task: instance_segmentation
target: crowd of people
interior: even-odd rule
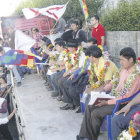
[[[70,26],[65,23],[64,19],[61,19],[60,23],[58,24],[59,28],[51,30],[51,33],[59,33],[60,30],[59,38],[54,39],[54,45],[52,45],[51,39],[45,36],[42,36],[37,28],[31,28],[32,35],[30,36],[35,39],[36,43],[33,47],[37,54],[43,57],[43,59],[38,67],[41,74],[42,74],[45,81],[45,85],[50,92],[52,97],[58,98],[56,99],[65,103],[65,106],[60,107],[61,110],[72,110],[76,109],[76,113],[81,113],[80,98],[80,94],[86,95],[86,104],[85,102],[86,109],[79,134],[76,136],[77,140],[97,140],[100,133],[100,128],[104,120],[107,115],[111,115],[117,101],[117,100],[124,99],[130,97],[136,93],[140,90],[140,70],[135,51],[131,47],[127,47],[123,48],[120,52],[120,60],[121,68],[119,71],[114,62],[111,61],[109,57],[108,47],[105,41],[105,30],[103,26],[99,21],[99,17],[96,15],[91,18],[91,23],[92,29],[91,33],[92,37],[89,38],[84,30],[79,28],[79,24],[78,20],[73,20]],[[122,131],[128,127],[131,117],[135,111],[140,111],[139,105],[140,103],[140,97],[139,93],[131,102],[124,104],[120,106],[120,110],[112,119],[112,132],[113,140],[117,140],[117,138]],[[25,73],[31,73],[30,69],[26,67],[8,66],[2,66],[7,68],[7,84],[4,79],[0,79],[1,87],[1,92],[6,85],[10,85],[11,85],[8,70],[12,69],[13,73],[17,80],[17,86],[21,86],[21,79]],[[114,98],[109,100],[104,100],[100,101],[97,105],[88,105],[91,95],[91,91],[106,92],[110,92],[110,95],[114,96]],[[7,35],[4,36],[5,42],[0,38],[0,57],[4,54],[6,47],[10,46],[8,38],[7,40]],[[29,32],[23,32],[29,36]],[[126,114],[123,117],[123,111]],[[136,106],[134,107],[131,109],[132,106]],[[10,28],[10,33],[12,32]]]

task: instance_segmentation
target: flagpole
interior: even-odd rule
[[[56,22],[51,30],[53,30],[57,24],[60,18],[56,21]],[[71,0],[69,0],[66,5],[68,5],[70,1]]]
[[[89,29],[88,27],[87,33],[87,41],[89,39],[88,34],[89,36]],[[86,24],[87,28],[88,26],[88,23],[86,19],[85,18]]]

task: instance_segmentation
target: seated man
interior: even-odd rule
[[[53,88],[54,91],[52,93],[52,97],[55,97],[59,95],[58,90],[58,88],[55,83],[55,78],[60,75],[64,73],[65,65],[63,60],[64,54],[63,56],[63,52],[65,49],[65,43],[63,41],[59,41],[55,43],[55,45],[59,54],[58,60],[53,62],[54,63],[49,63],[52,65],[53,64],[55,67],[52,68],[51,71],[53,74],[50,75],[51,84]]]
[[[65,60],[65,65],[66,69],[64,70],[66,70],[64,74],[57,78],[55,82],[56,82],[56,84],[59,88],[59,95],[60,95],[58,100],[62,100],[62,98],[64,91],[64,85],[63,85],[69,78],[73,78],[74,77],[70,77],[73,73],[74,72],[78,70],[79,68],[79,62],[80,58],[84,57],[85,56],[82,50],[82,47],[79,47],[78,49],[78,44],[77,40],[72,40],[67,43],[68,48],[67,53],[67,57],[65,57],[64,62]],[[81,59],[81,63],[80,61],[81,64],[84,63],[84,59]]]
[[[136,111],[140,111],[140,92],[132,101],[119,111],[116,114],[112,119],[112,129],[113,127],[112,132],[113,140],[117,140],[117,138],[122,131],[128,128],[131,118]],[[140,85],[140,81],[139,79],[139,83]]]
[[[85,93],[89,93],[89,95],[92,90],[102,90],[104,86],[110,82],[113,76],[118,70],[115,64],[111,61],[104,55],[102,53],[101,49],[96,46],[91,46],[91,47],[87,49],[86,54],[89,58],[90,62],[90,66],[88,71],[89,75],[89,83],[90,83],[87,87],[85,91]]]
[[[79,61],[79,69],[73,73],[69,79],[63,84],[63,88],[64,90],[63,95],[65,100],[62,100],[68,104],[64,105],[66,106],[59,108],[63,110],[74,109],[76,107],[78,107],[77,111],[76,112],[76,113],[80,113],[81,112],[80,103],[80,99],[79,94],[80,94],[84,91],[88,81],[88,77],[85,75],[88,75],[84,72],[88,69],[90,63],[88,57],[86,56],[85,58],[85,55],[83,59],[82,57]],[[87,47],[90,47],[92,45],[97,45],[97,40],[93,38],[92,38],[87,41]],[[84,58],[84,64],[83,62],[82,58],[83,60]],[[83,63],[80,63],[81,62]]]
[[[121,71],[117,74],[116,75],[112,81],[104,87],[104,90],[107,91],[111,91],[111,93],[109,94],[116,96],[115,98],[107,101],[106,100],[102,101],[100,101],[100,103],[95,106],[91,105],[90,106],[88,105],[86,109],[85,115],[83,119],[79,136],[77,136],[77,140],[82,140],[85,138],[89,139],[90,140],[97,140],[98,137],[100,132],[100,128],[104,119],[106,115],[111,115],[116,103],[116,101],[122,99],[127,98],[135,94],[136,92],[140,90],[140,77],[137,72],[135,62],[136,64],[136,55],[133,49],[128,47],[121,50],[120,55],[120,62],[122,66],[122,67]]]
[[[51,76],[53,74],[57,72],[52,70],[55,68],[56,68],[56,62],[60,60],[61,61],[60,59],[62,59],[62,53],[59,53],[64,49],[63,48],[62,46],[60,48],[60,46],[59,45],[60,44],[63,45],[64,46],[66,45],[64,43],[61,39],[61,42],[59,38],[58,40],[60,41],[56,41],[55,42],[55,50],[51,51],[45,46],[42,46],[43,51],[48,55],[49,55],[49,64],[50,68],[49,66],[47,73],[47,79],[50,87],[50,91],[52,87]],[[58,44],[58,43],[58,42],[60,43]],[[62,50],[61,49],[61,48],[62,47]]]

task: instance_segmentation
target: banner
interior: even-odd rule
[[[29,66],[33,66],[34,60],[34,56],[32,55],[27,55],[26,52],[22,51],[22,52],[19,50],[11,50],[7,51],[4,55],[0,56],[0,65],[16,65]]]
[[[16,30],[15,35],[15,48],[16,50],[20,50],[29,51],[32,46],[37,42],[29,36],[25,34],[21,31],[20,30]]]
[[[60,19],[63,15],[67,7],[67,4],[69,3],[62,5],[54,5],[44,8],[41,9],[37,8],[26,8],[22,9],[24,15],[26,19],[30,19],[38,16],[41,15],[47,16],[56,20],[56,21]]]

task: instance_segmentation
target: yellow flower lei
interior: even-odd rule
[[[69,51],[66,51],[67,55],[66,58],[67,56],[66,61],[68,69],[69,70],[70,70],[74,67],[80,66],[79,65],[79,58],[81,54],[81,53],[83,50],[84,49],[80,46],[77,51],[74,55],[74,59],[73,57],[74,61],[73,65],[72,63],[72,57],[73,53],[72,55]]]
[[[100,86],[104,84],[104,79],[105,75],[108,70],[110,63],[110,61],[108,60],[106,60],[103,68],[100,70],[99,75],[100,76],[96,76],[95,72],[94,71],[94,64],[91,64],[91,68],[90,73],[88,70],[89,76],[89,80],[91,87],[90,88],[91,90],[99,88]]]

